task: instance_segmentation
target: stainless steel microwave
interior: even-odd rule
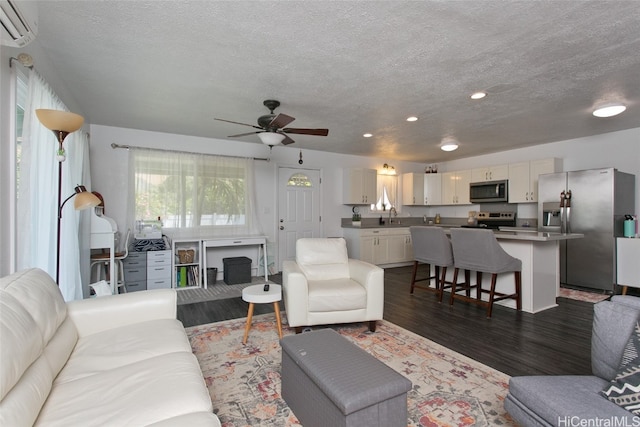
[[[470,183],[470,202],[473,203],[502,202],[508,202],[508,180],[501,180],[497,181],[491,181]]]

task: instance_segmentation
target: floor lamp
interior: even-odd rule
[[[76,210],[81,210],[96,206],[100,204],[100,200],[94,195],[86,190],[84,186],[79,185],[75,187],[75,192],[62,202],[62,163],[66,158],[63,142],[67,135],[81,128],[84,121],[83,117],[74,113],[64,111],[45,109],[38,109],[35,111],[38,119],[45,127],[53,131],[59,145],[56,153],[56,157],[59,163],[58,172],[58,192],[56,262],[56,282],[59,286],[60,255],[61,235],[61,227],[62,209],[67,201],[76,196],[74,206]]]

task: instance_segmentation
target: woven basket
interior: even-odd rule
[[[193,263],[194,261],[195,254],[195,250],[191,249],[179,249],[178,252],[179,263],[184,264]]]

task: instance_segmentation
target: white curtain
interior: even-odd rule
[[[225,236],[254,235],[262,234],[257,218],[254,169],[254,159],[188,153],[172,151],[137,148],[131,148],[129,162],[129,181],[128,222],[133,225],[138,220],[156,220],[159,216],[163,224],[163,232],[174,238],[195,238]]]
[[[393,207],[397,207],[398,200],[397,199],[398,179],[397,175],[391,175],[379,174],[377,177],[377,191],[378,199],[375,205],[371,205],[372,211],[386,211]]]
[[[56,273],[57,227],[58,207],[58,162],[55,157],[58,145],[55,135],[38,121],[34,111],[41,108],[67,111],[66,107],[59,99],[47,83],[35,72],[31,71],[23,126],[22,147],[19,176],[18,203],[18,269],[37,267],[47,272],[55,279]],[[88,248],[88,234],[79,234],[81,212],[73,209],[73,198],[64,207],[61,223],[60,266],[59,285],[65,301],[83,298],[82,283],[83,273],[88,278],[89,253],[84,250],[82,262],[80,255],[80,247]],[[66,153],[66,161],[62,162],[62,201],[72,194],[76,185],[83,184],[90,189],[87,136],[79,131],[68,135],[64,142]],[[88,211],[85,211],[85,223],[88,222],[87,218]]]

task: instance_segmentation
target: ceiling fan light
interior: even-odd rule
[[[619,104],[610,104],[600,107],[593,111],[593,115],[597,117],[604,117],[602,118],[611,117],[620,114],[626,110],[626,106]]]
[[[281,144],[284,139],[285,139],[285,135],[275,132],[263,132],[258,134],[258,136],[263,144],[273,146]]]
[[[449,152],[455,150],[459,147],[459,143],[454,139],[452,139],[448,138],[448,139],[443,140],[441,144],[440,145],[441,150]]]

